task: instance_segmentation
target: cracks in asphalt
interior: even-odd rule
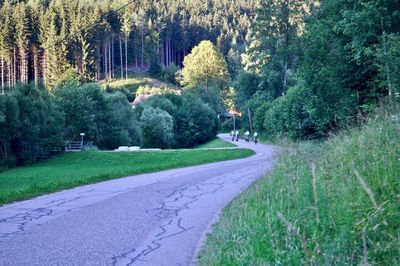
[[[78,204],[80,200],[86,200],[92,198],[118,194],[131,190],[128,188],[123,190],[108,192],[97,192],[93,189],[83,191],[76,194],[71,198],[63,198],[51,200],[43,203],[41,208],[22,208],[20,204],[7,207],[6,212],[10,213],[9,216],[5,215],[5,217],[0,219],[0,242],[5,239],[21,233],[27,234],[26,229],[33,226],[41,226],[42,223],[46,221],[46,218],[55,217],[85,207],[91,206],[93,204]],[[43,197],[42,200],[47,200],[49,197]]]
[[[242,181],[248,180],[248,172],[241,170],[242,174],[238,175],[234,178],[230,178],[225,175],[215,177],[204,181],[198,184],[188,186],[182,185],[167,189],[162,189],[155,191],[167,198],[157,207],[146,210],[147,214],[152,215],[161,223],[140,246],[132,249],[124,253],[111,258],[112,265],[131,265],[140,262],[148,262],[149,255],[163,247],[163,240],[169,239],[185,233],[195,228],[194,226],[184,226],[185,221],[182,215],[182,211],[189,209],[196,202],[203,198],[220,191],[228,184],[236,184]]]

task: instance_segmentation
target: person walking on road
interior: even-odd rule
[[[249,142],[250,132],[247,130],[244,134],[244,138],[246,142]]]
[[[239,132],[237,129],[235,133],[236,140],[238,143],[239,139]]]
[[[258,133],[256,132],[254,132],[253,137],[254,143],[257,144],[258,142]]]

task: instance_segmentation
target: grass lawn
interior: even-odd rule
[[[253,151],[245,149],[238,149],[234,150],[175,150],[155,152],[146,152],[124,153],[88,151],[89,152],[68,153],[41,163],[30,166],[17,168],[0,173],[0,204],[3,204],[18,200],[26,199],[35,196],[81,185],[132,175],[201,164],[247,157],[254,154]]]
[[[219,138],[216,138],[206,143],[195,147],[195,149],[202,149],[219,148],[224,148],[237,147],[236,145],[226,141]]]
[[[272,173],[254,184],[225,208],[219,222],[214,228],[199,256],[199,265],[398,265],[400,256],[400,111],[395,115],[379,115],[361,128],[342,133],[323,143],[301,143],[281,155],[280,161]]]

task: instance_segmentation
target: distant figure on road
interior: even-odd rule
[[[244,134],[244,138],[246,142],[249,142],[250,132],[247,130]]]
[[[235,132],[233,129],[230,133],[231,138],[232,136],[232,141],[236,140],[235,139]]]
[[[239,140],[239,132],[237,129],[235,133],[236,139],[237,143]]]
[[[256,132],[254,132],[253,137],[254,143],[257,144],[258,142],[258,133]]]

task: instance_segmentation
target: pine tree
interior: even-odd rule
[[[19,81],[23,83],[28,83],[28,69],[29,55],[28,51],[29,43],[29,34],[30,36],[29,27],[29,21],[27,8],[25,3],[22,2],[17,4],[15,8],[14,17],[16,32],[16,44],[18,48],[19,54],[19,62],[20,66],[19,73],[20,74]]]
[[[6,73],[7,71],[6,66],[10,64],[11,60],[11,19],[10,14],[12,14],[10,8],[11,8],[7,0],[0,10],[0,43],[1,77],[1,84],[2,94],[4,94],[4,87],[6,86],[5,79]],[[10,77],[9,79],[8,86],[10,86]],[[11,75],[10,71],[8,74]]]

